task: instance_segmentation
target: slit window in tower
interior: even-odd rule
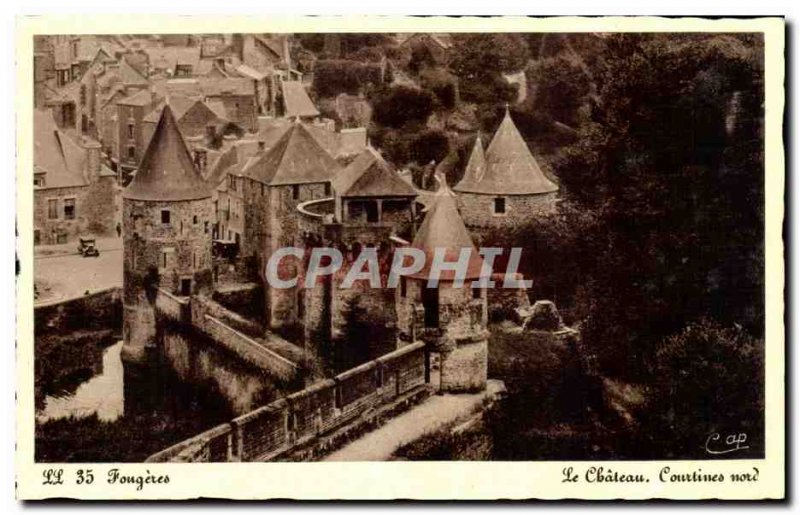
[[[292,188],[292,198],[296,200],[297,199],[299,198],[299,185],[293,185]]]
[[[432,328],[439,328],[439,292],[438,288],[426,287],[428,286],[423,284],[422,297],[424,312],[424,319],[425,327]]]
[[[499,215],[506,213],[506,199],[503,197],[496,197],[494,200],[494,214]]]
[[[171,223],[171,214],[169,210],[165,209],[161,210],[161,223],[167,225]]]

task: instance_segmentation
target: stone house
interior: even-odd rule
[[[116,222],[115,201],[117,189],[114,173],[102,164],[99,143],[89,138],[82,138],[77,141],[58,128],[50,112],[43,110],[34,110],[34,245],[65,243],[82,234],[112,234]]]
[[[181,133],[187,140],[199,138],[206,145],[212,145],[228,131],[241,133],[233,123],[222,117],[199,99],[186,97],[178,95],[168,97],[170,106]],[[167,100],[163,101],[143,119],[143,139],[148,143],[154,132]]]
[[[256,90],[252,80],[244,78],[230,78],[226,79],[210,79],[199,82],[204,100],[213,110],[228,120],[253,133],[258,130],[258,112]]]
[[[116,144],[111,156],[111,162],[116,166],[120,185],[127,185],[130,179],[143,155],[149,141],[145,132],[145,117],[154,107],[160,99],[151,90],[143,90],[131,96],[117,101],[116,138]]]
[[[537,215],[552,212],[555,208],[558,186],[545,175],[520,134],[507,109],[505,116],[485,153],[479,136],[476,140],[462,180],[453,188],[458,194],[462,216],[467,226],[483,234],[489,234],[494,230],[516,226]]]

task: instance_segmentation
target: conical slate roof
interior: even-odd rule
[[[179,130],[170,105],[165,105],[158,123],[133,180],[123,192],[123,198],[152,201],[177,201],[207,198],[211,196],[211,190],[196,168]]]
[[[401,178],[376,150],[369,146],[357,156],[355,160],[337,175],[332,182],[333,188],[339,196],[348,197],[414,197],[418,194],[410,184]]]
[[[485,173],[486,169],[486,162],[480,134],[477,135],[469,160],[465,169],[464,175],[461,180],[454,189],[457,191],[461,190],[462,185],[469,187],[469,185],[474,184],[480,181]]]
[[[340,171],[341,167],[319,143],[302,123],[296,121],[272,147],[259,156],[252,159],[250,163],[242,170],[242,174],[263,183],[273,185],[283,185],[328,182]]]
[[[412,246],[423,250],[426,255],[425,265],[421,271],[409,277],[428,280],[434,256],[437,248],[444,248],[445,262],[457,262],[463,248],[471,249],[465,279],[476,279],[480,277],[483,263],[482,259],[477,251],[458,211],[455,195],[444,182],[435,195],[434,200],[425,217],[413,241]],[[455,271],[447,270],[440,275],[441,280],[452,281],[455,277]]]
[[[461,192],[495,195],[528,195],[555,192],[559,187],[545,176],[516,127],[507,109],[505,116],[493,138],[486,152],[485,159],[486,163],[485,172],[481,178],[470,178],[466,176],[459,184],[456,189]]]

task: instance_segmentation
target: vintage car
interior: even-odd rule
[[[96,246],[96,240],[93,238],[85,238],[81,237],[79,240],[78,252],[84,257],[99,257],[99,251]]]

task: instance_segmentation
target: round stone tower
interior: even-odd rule
[[[462,179],[453,189],[458,193],[463,219],[467,226],[481,234],[491,235],[493,231],[515,227],[526,222],[533,216],[550,213],[555,210],[558,187],[543,172],[515,125],[507,109],[506,114],[484,155],[480,134],[477,138]]]
[[[211,190],[197,171],[168,104],[164,109],[135,176],[123,193],[123,235],[124,257],[123,333],[124,337],[123,357],[129,361],[139,361],[145,357],[147,349],[155,345],[156,333],[156,299],[161,295],[184,297],[211,290],[212,285],[211,230],[213,222]]]
[[[411,245],[424,251],[426,256],[425,266],[420,272],[402,278],[400,287],[396,289],[400,341],[421,340],[426,341],[429,351],[440,354],[440,390],[449,392],[480,391],[486,389],[488,356],[487,305],[486,288],[472,288],[471,283],[481,278],[483,262],[459,214],[454,193],[444,183],[437,193]],[[464,248],[469,250],[464,285],[457,285],[455,271],[444,269],[437,286],[429,286],[428,281],[435,254],[439,252],[445,263],[456,263]]]

